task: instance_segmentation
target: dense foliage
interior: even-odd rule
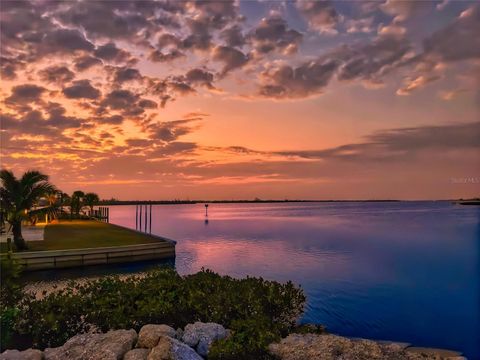
[[[0,262],[0,322],[0,350],[11,343],[14,332],[14,328],[19,312],[17,305],[22,296],[22,292],[18,282],[21,271],[21,266],[18,261],[11,257],[11,254],[7,254],[7,257]]]
[[[56,188],[48,181],[49,177],[37,171],[28,171],[23,174],[21,178],[17,178],[12,172],[3,168],[0,172],[0,207],[2,222],[5,220],[11,225],[14,243],[17,250],[26,250],[28,247],[23,237],[21,229],[22,221],[32,217],[40,213],[47,213],[54,212],[55,209],[49,206],[34,210],[31,209],[41,198],[52,194],[56,192]]]
[[[183,277],[170,269],[157,269],[140,276],[124,278],[110,277],[82,282],[71,283],[64,288],[46,295],[39,300],[32,295],[26,295],[18,304],[19,312],[15,327],[16,333],[30,336],[31,343],[36,347],[57,346],[63,344],[69,337],[93,327],[103,331],[122,328],[132,328],[139,330],[141,326],[150,323],[165,323],[177,328],[198,321],[219,323],[232,330],[232,335],[229,339],[216,343],[209,358],[225,359],[260,358],[266,355],[266,345],[291,331],[302,312],[305,298],[302,290],[296,287],[290,282],[282,284],[257,278],[236,279],[226,276],[222,276],[207,270]]]

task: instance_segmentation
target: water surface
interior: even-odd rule
[[[417,346],[442,347],[461,351],[472,359],[480,359],[479,260],[480,236],[480,207],[454,205],[447,202],[396,202],[374,203],[342,203],[210,204],[207,224],[203,204],[189,205],[166,205],[153,207],[152,233],[177,240],[176,270],[182,274],[193,273],[205,267],[220,273],[240,277],[247,275],[259,276],[280,281],[291,280],[304,287],[308,300],[302,321],[325,324],[331,332],[349,336],[410,342]],[[135,229],[135,206],[112,206],[110,210],[111,222]]]

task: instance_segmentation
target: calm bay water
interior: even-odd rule
[[[308,300],[303,321],[325,324],[330,331],[344,335],[411,342],[419,346],[436,346],[461,350],[471,358],[480,359],[480,258],[480,208],[473,206],[461,206],[443,202],[413,202],[351,203],[222,204],[209,204],[209,224],[205,223],[204,204],[153,206],[152,233],[177,240],[176,270],[182,274],[194,273],[204,266],[220,273],[235,276],[253,275],[282,281],[291,280],[303,287],[307,294]],[[110,209],[111,222],[135,229],[135,206],[115,206]]]
[[[213,204],[209,206],[209,222],[205,223],[205,209],[203,204],[153,206],[152,233],[177,240],[175,267],[180,274],[193,273],[205,267],[220,273],[239,277],[250,275],[282,281],[291,280],[303,287],[308,298],[303,321],[325,324],[330,332],[350,336],[410,342],[417,346],[442,347],[461,351],[471,359],[480,359],[480,207],[453,205],[447,202],[406,202],[360,203],[343,203]],[[110,222],[135,229],[135,206],[111,206]],[[140,270],[139,265],[125,265],[122,270]]]

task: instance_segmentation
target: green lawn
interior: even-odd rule
[[[34,241],[28,242],[29,251],[58,250],[84,248],[133,245],[158,242],[159,240],[146,234],[142,234],[106,223],[89,220],[64,220],[58,223],[50,224],[45,227],[44,241]],[[0,252],[6,252],[6,243],[1,243]]]

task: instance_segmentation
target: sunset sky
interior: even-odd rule
[[[456,1],[266,1],[262,0],[234,1],[1,1],[1,83],[0,98],[2,166],[18,174],[28,169],[38,169],[50,175],[53,183],[67,193],[78,189],[96,192],[103,198],[134,199],[351,199],[441,199],[480,196],[480,3]]]

